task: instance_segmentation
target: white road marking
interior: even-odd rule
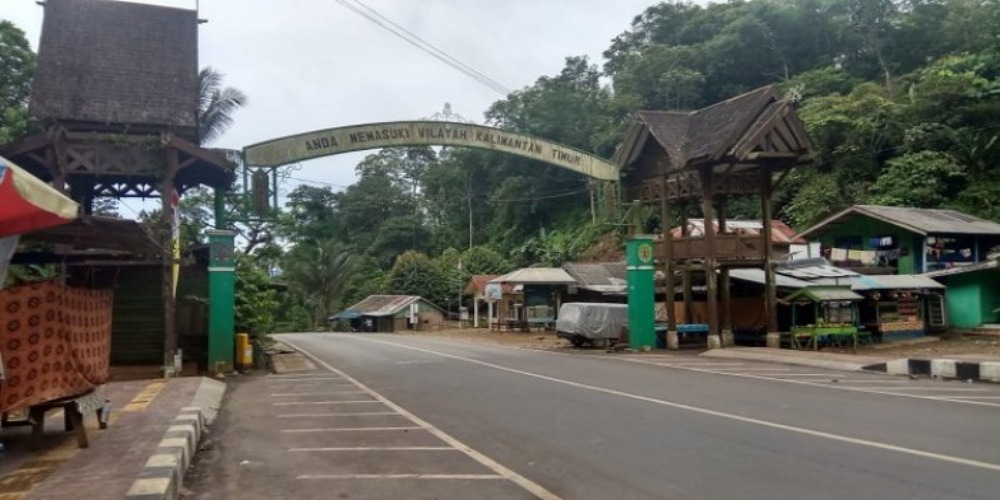
[[[298,378],[277,378],[280,376],[268,376],[266,381],[270,383],[298,382],[311,381],[345,380],[341,377],[320,377]]]
[[[784,375],[780,372],[789,372],[792,370],[789,368],[741,368],[737,369],[717,369],[718,372],[723,374],[734,373],[756,373],[758,372],[766,374],[770,372],[778,372],[773,375]]]
[[[741,363],[699,363],[695,362],[687,363],[667,362],[669,363],[653,363],[662,366],[694,367],[733,367],[748,366],[747,364]]]
[[[841,378],[834,375],[830,379],[837,379],[839,383],[852,384],[889,384],[893,383],[898,384],[909,384],[912,382],[908,380],[874,379],[859,379]],[[893,387],[894,390],[897,387]]]
[[[283,433],[312,433],[335,432],[367,432],[388,431],[421,430],[424,428],[417,426],[402,426],[400,427],[352,427],[330,428],[293,429],[286,429],[279,431]]]
[[[677,409],[716,417],[840,442],[844,442],[872,448],[989,470],[1000,471],[1000,464],[981,461],[916,449],[801,427],[787,425],[776,422],[748,417],[690,405],[663,400],[577,382],[511,368],[475,359],[386,341],[358,337],[358,340],[386,345],[440,356],[525,376],[578,388],[650,403]]]
[[[325,401],[303,402],[282,402],[272,403],[272,405],[277,406],[307,405],[331,405],[350,404],[381,403],[377,400],[352,400],[348,401]]]
[[[981,406],[1000,407],[1000,403],[937,398],[932,396],[893,392],[882,390],[873,390],[869,387],[852,387],[848,385],[804,380],[775,378],[771,376],[745,373],[733,373],[689,367],[664,365],[665,367],[680,370],[684,370],[699,373],[713,374],[758,380],[771,381],[830,389],[884,395],[889,395],[898,397]],[[648,364],[640,360],[624,357],[619,358],[607,357],[611,360]],[[534,352],[570,356],[571,354],[535,350]],[[884,383],[891,383],[896,382],[891,380],[885,380]],[[908,380],[901,380],[902,383],[908,383]],[[375,342],[379,342],[371,339],[366,339]]]
[[[277,415],[277,418],[302,418],[325,417],[336,417],[359,416],[404,416],[394,412],[343,412],[339,413],[310,413],[288,414],[281,414]]]
[[[288,452],[357,452],[380,451],[444,451],[459,452],[459,449],[448,446],[439,447],[431,446],[387,446],[385,447],[330,447],[308,448],[290,448]]]
[[[839,375],[827,373],[778,373],[771,376],[778,377],[823,377],[833,379],[837,379]]]
[[[285,397],[308,396],[322,396],[342,394],[365,394],[364,391],[356,390],[351,391],[334,391],[324,392],[302,393],[273,393],[268,396],[272,397]]]
[[[959,399],[983,399],[996,400],[1000,400],[1000,396],[961,396],[957,395],[955,396],[937,396],[942,398]]]
[[[867,387],[867,389],[874,390],[887,390],[910,391],[930,391],[961,392],[987,392],[987,389],[979,388],[961,388],[939,387],[900,387],[897,386],[893,387]]]
[[[422,427],[435,436],[472,459],[514,483],[542,500],[561,500],[561,498],[537,483],[504,466],[498,462],[479,452],[410,412],[368,387],[347,374],[292,343],[286,341],[285,343],[296,349],[305,356],[330,371],[349,380],[363,390],[367,391],[370,395],[416,424]]]
[[[433,480],[486,480],[507,479],[500,475],[482,474],[348,474],[344,475],[301,475],[296,477],[296,479],[305,480],[340,480],[363,479],[375,479],[379,480],[388,479],[410,479]]]

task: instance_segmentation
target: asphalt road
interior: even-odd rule
[[[734,499],[888,499],[1000,499],[1000,387],[984,385],[925,381],[677,355],[649,356],[578,356],[409,336],[340,334],[284,335],[283,339],[315,357],[319,371],[301,375],[259,377],[233,384],[213,435],[215,449],[207,453],[189,483],[197,498],[411,498]]]

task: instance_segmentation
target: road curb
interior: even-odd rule
[[[1000,383],[1000,362],[988,361],[976,361],[944,359],[900,358],[881,363],[864,366],[865,370],[880,372],[895,375],[923,376],[950,379],[956,379]]]
[[[201,440],[220,407],[226,384],[205,377],[191,401],[192,406],[183,407],[173,420],[161,439],[157,448],[147,460],[137,479],[133,482],[125,498],[129,500],[175,500],[179,498],[185,474],[192,462]]]
[[[778,363],[846,371],[862,371],[872,364],[871,360],[859,360],[823,359],[811,357],[805,357],[793,351],[782,351],[775,349],[755,351],[728,348],[705,351],[701,356],[714,358],[743,360]]]

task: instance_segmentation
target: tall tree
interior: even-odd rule
[[[35,68],[36,56],[32,51],[23,31],[9,21],[0,20],[0,145],[12,142],[24,136],[29,131],[27,104]]]

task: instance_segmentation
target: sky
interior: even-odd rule
[[[225,75],[225,84],[241,89],[248,97],[248,105],[236,113],[234,126],[210,146],[238,149],[260,141],[312,130],[372,122],[424,119],[441,112],[447,102],[458,116],[481,123],[486,109],[505,96],[448,66],[343,6],[339,0],[199,0],[162,0],[140,0],[145,3],[195,9],[206,22],[199,27],[200,67],[211,66]],[[516,90],[532,85],[539,77],[558,74],[568,56],[587,55],[594,64],[604,64],[602,55],[615,36],[627,30],[633,18],[658,1],[650,0],[361,0],[364,4],[505,87]],[[340,189],[355,182],[354,166],[373,150],[312,160],[298,166],[282,189],[285,193],[301,183]],[[33,48],[37,49],[44,9],[33,0],[2,0],[0,18],[12,21],[26,33]]]

